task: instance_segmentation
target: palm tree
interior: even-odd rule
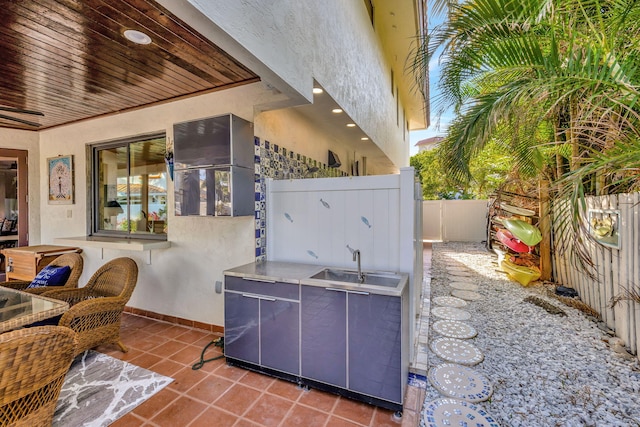
[[[566,241],[577,242],[586,234],[580,232],[585,207],[584,196],[638,187],[640,176],[630,165],[640,166],[640,135],[639,80],[640,5],[631,0],[471,0],[463,2],[436,0],[436,9],[448,10],[448,20],[430,34],[416,54],[411,65],[414,71],[421,75],[437,45],[444,48],[436,109],[440,112],[452,107],[459,113],[443,143],[444,163],[451,175],[461,180],[469,180],[469,163],[491,139],[499,138],[516,157],[520,177],[551,181],[554,197],[572,201],[565,205],[571,220],[561,224],[558,230],[572,236]],[[589,261],[576,245],[584,266]]]
[[[638,90],[636,84],[639,58],[637,52],[640,7],[629,1],[601,2],[590,0],[540,1],[472,0],[459,5],[450,4],[448,21],[431,36],[432,43],[443,44],[445,57],[440,84],[441,97],[435,103],[443,109],[453,106],[459,114],[450,131],[445,145],[448,149],[447,163],[451,172],[462,178],[468,177],[468,161],[481,150],[488,141],[499,133],[510,135],[510,144],[526,176],[543,174],[552,179],[559,178],[557,168],[549,169],[556,154],[570,157],[565,160],[573,170],[579,166],[582,158],[590,158],[594,152],[610,147],[631,129],[636,135]],[[571,151],[558,147],[570,143]]]

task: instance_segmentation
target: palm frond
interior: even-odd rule
[[[592,194],[640,189],[640,22],[640,3],[634,0],[470,0],[463,2],[446,2],[449,20],[433,34],[430,48],[443,47],[441,79],[437,86],[441,94],[436,100],[438,112],[453,108],[458,114],[442,146],[443,163],[453,178],[462,181],[470,179],[469,164],[490,140],[499,140],[507,146],[515,161],[514,171],[522,177],[534,176],[553,179],[553,201],[557,206],[554,230],[559,236],[558,250],[574,253],[573,261],[586,271],[594,274],[589,258],[593,244],[586,229],[587,197]]]

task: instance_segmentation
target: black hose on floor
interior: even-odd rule
[[[224,337],[221,337],[212,341],[206,345],[203,349],[201,353],[200,360],[193,365],[192,366],[192,370],[197,370],[203,367],[205,363],[223,358],[224,356]],[[207,350],[211,345],[222,348],[223,354],[213,358],[208,359],[204,360],[204,355]]]

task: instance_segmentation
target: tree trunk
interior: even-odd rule
[[[563,158],[561,154],[557,153],[556,154],[556,173],[555,180],[559,180],[562,176],[564,172],[563,162]]]
[[[552,276],[551,249],[551,216],[549,198],[549,182],[545,180],[539,180],[539,226],[542,236],[542,240],[539,245],[540,257],[541,280],[550,280]]]

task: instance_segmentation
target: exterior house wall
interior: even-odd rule
[[[374,31],[364,4],[360,1],[329,0],[321,2],[309,0],[281,0],[277,2],[265,2],[261,0],[248,0],[232,2],[221,0],[160,0],[161,4],[193,25],[195,29],[208,36],[230,54],[245,63],[266,82],[291,98],[291,105],[307,103],[313,99],[312,91],[314,79],[391,160],[398,169],[409,164],[408,134],[403,133],[404,120],[401,102],[399,108],[399,124],[396,119],[397,102],[392,93],[390,68],[382,52],[382,46]]]
[[[325,162],[328,148],[337,153],[343,161],[342,174],[352,153],[330,137],[326,129],[312,123],[294,110],[286,107],[308,103],[313,99],[311,90],[316,80],[358,125],[386,154],[398,169],[408,164],[408,144],[403,141],[403,127],[396,124],[396,99],[391,95],[390,74],[363,2],[332,0],[326,2],[289,0],[277,2],[246,1],[242,2],[162,0],[162,4],[260,75],[263,82],[242,86],[128,112],[36,132],[16,132],[0,129],[0,147],[29,149],[30,193],[30,244],[53,244],[56,239],[87,235],[90,192],[88,145],[157,132],[166,132],[168,140],[173,140],[173,123],[231,113],[254,123],[254,134],[263,145],[267,141],[300,155],[308,161]],[[173,182],[168,183],[168,238],[171,248],[140,252],[84,246],[85,268],[80,282],[84,283],[98,267],[114,257],[128,256],[136,260],[140,269],[137,287],[128,305],[134,308],[215,325],[223,325],[223,295],[215,293],[215,283],[222,280],[225,269],[253,261],[257,256],[256,232],[260,233],[260,226],[253,216],[226,218],[174,216]],[[75,203],[71,205],[47,205],[47,159],[61,154],[74,156],[75,182]],[[368,172],[385,173],[390,171],[376,171],[371,164]],[[258,250],[266,246],[262,238]]]
[[[338,171],[350,173],[349,166],[352,162],[359,159],[344,145],[337,144],[333,138],[306,117],[293,109],[279,109],[281,110],[266,111],[256,114],[254,123],[256,135],[267,141],[273,142],[294,152],[327,164],[329,149],[337,154],[342,163]],[[375,163],[370,163],[367,168],[367,175],[387,174],[391,172],[383,168],[376,167]]]
[[[47,215],[30,215],[42,219],[40,239],[31,238],[30,244],[55,243],[56,239],[86,235],[88,227],[87,209],[90,196],[87,145],[156,132],[166,132],[167,138],[173,140],[173,123],[228,113],[232,113],[254,123],[254,134],[262,141],[268,141],[304,155],[310,161],[326,162],[326,153],[329,148],[343,154],[322,131],[291,110],[282,110],[254,113],[253,105],[274,96],[260,82],[248,85],[112,116],[79,123],[40,132],[41,150],[37,161],[29,170],[46,170],[46,158],[64,154],[74,154],[76,201],[74,205],[47,205],[47,174],[40,176],[39,201]],[[119,256],[129,256],[136,260],[140,269],[138,284],[128,305],[135,308],[216,325],[223,325],[223,294],[215,294],[215,281],[223,281],[223,270],[253,261],[256,257],[255,235],[256,224],[253,216],[232,218],[192,217],[174,217],[173,183],[169,181],[168,196],[168,239],[171,243],[171,248],[151,251],[152,253],[84,247],[85,269],[80,282],[84,283],[104,262]]]
[[[253,216],[231,218],[195,217],[174,217],[173,184],[170,180],[168,187],[168,239],[171,243],[171,248],[151,251],[151,264],[147,264],[149,253],[84,247],[85,265],[81,283],[85,282],[98,267],[110,259],[121,256],[129,256],[136,260],[140,269],[137,287],[128,305],[140,309],[215,325],[223,325],[223,295],[215,293],[215,281],[222,281],[224,269],[252,261],[255,257],[253,244],[255,229]],[[41,132],[40,169],[46,170],[46,158],[62,154],[74,154],[76,203],[72,205],[46,205],[47,182],[44,176],[40,180],[40,201],[48,213],[42,216],[42,243],[55,243],[56,238],[80,236],[86,235],[89,221],[87,216],[89,189],[87,145],[112,140],[155,132],[166,132],[167,138],[173,140],[173,123],[228,113],[253,121],[253,103],[265,95],[260,83],[244,86],[108,117],[83,122]],[[30,244],[41,243],[31,238]]]
[[[292,109],[283,109],[281,110],[267,111],[257,114],[255,118],[255,125],[256,135],[267,141],[286,147],[290,151],[298,153],[325,163],[327,162],[327,153],[329,149],[335,152],[343,162],[339,170],[348,172],[349,159],[353,160],[352,154],[342,146],[338,145],[321,129],[314,125],[305,117]]]

